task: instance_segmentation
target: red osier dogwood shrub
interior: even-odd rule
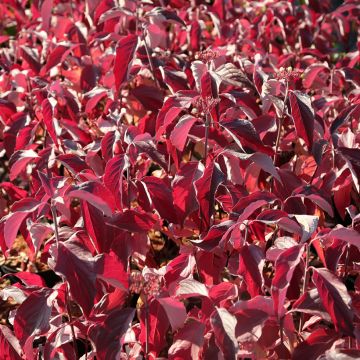
[[[0,245],[2,251],[0,293],[0,359],[219,359],[360,359],[360,138],[359,131],[360,105],[359,31],[360,7],[358,0],[292,0],[286,1],[196,0],[3,0],[0,4],[0,150],[1,154]]]

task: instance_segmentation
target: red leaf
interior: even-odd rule
[[[339,153],[343,156],[351,172],[352,178],[358,192],[360,192],[360,186],[359,182],[360,176],[360,149],[356,148],[351,149],[343,147],[339,147],[338,149]]]
[[[187,215],[198,209],[198,204],[196,200],[196,195],[195,190],[194,183],[201,175],[201,171],[199,167],[199,163],[194,161],[182,165],[179,172],[178,171],[172,183],[174,205],[183,222]]]
[[[14,331],[17,338],[19,339],[19,343],[24,347],[25,343],[33,336],[46,334],[50,328],[49,321],[51,314],[52,304],[57,294],[51,289],[43,289],[41,290],[32,292],[20,306],[16,312],[14,323]]]
[[[54,271],[64,276],[70,287],[71,294],[75,300],[82,308],[86,316],[89,316],[93,308],[96,291],[97,265],[96,260],[87,249],[83,248],[80,244],[72,240],[68,240],[59,244],[58,248],[54,245],[51,250],[52,260],[49,260],[49,264]]]
[[[119,210],[123,208],[122,193],[123,188],[122,187],[123,175],[125,170],[128,169],[130,164],[126,155],[121,155],[109,160],[106,164],[105,171],[103,179],[105,185],[112,193],[115,198],[115,201]]]
[[[5,218],[2,219],[2,221],[5,221],[4,230],[4,237],[6,244],[7,248],[11,248],[19,230],[23,222],[26,218],[28,216],[33,212],[37,210],[41,204],[36,200],[32,198],[25,198],[15,203],[12,209],[14,212],[10,214]]]
[[[13,333],[7,326],[1,325],[0,326],[0,352],[3,359],[15,360],[19,360],[23,359],[22,354],[21,346],[20,345],[17,338],[15,337]]]
[[[205,325],[199,321],[195,320],[194,318],[190,318],[185,324],[184,327],[180,328],[178,332],[175,336],[173,343],[168,351],[168,360],[192,359],[196,359],[200,358],[200,350],[203,345],[205,339],[204,338]]]
[[[353,312],[351,308],[351,298],[344,284],[331,272],[327,269],[323,268],[313,268],[313,281],[317,288],[321,299],[325,308],[331,317],[337,331],[340,331],[347,335],[352,335],[354,330],[353,316]]]
[[[162,179],[148,176],[143,178],[142,181],[145,185],[150,195],[151,202],[152,202],[154,207],[158,212],[160,216],[174,223],[178,222],[177,221],[177,215],[174,209],[173,202],[173,198],[171,190],[167,183]]]
[[[244,150],[242,146],[248,147],[256,151],[262,152],[268,155],[273,155],[273,150],[269,147],[265,146],[261,140],[253,124],[249,120],[239,119],[234,120],[226,121],[221,122],[221,126],[223,126],[229,133],[241,149]]]
[[[53,0],[45,0],[42,4],[41,8],[42,28],[45,32],[48,32],[50,26],[51,20],[51,16],[53,5]]]
[[[183,326],[186,319],[186,311],[183,303],[177,300],[170,297],[166,297],[168,298],[160,298],[156,300],[160,303],[164,310],[166,314],[169,321],[171,327],[173,331],[176,331]]]
[[[122,289],[128,289],[128,275],[124,266],[124,265],[117,257],[113,252],[109,254],[103,254],[97,258],[96,263],[97,261],[97,268],[96,270],[97,274],[97,278],[98,278],[115,287]]]
[[[341,228],[337,228],[332,230],[327,234],[325,236],[326,238],[331,239],[336,239],[344,241],[351,245],[353,245],[360,249],[360,234],[359,232],[355,230],[342,227]]]
[[[111,222],[113,225],[121,229],[126,230],[130,232],[145,232],[153,228],[156,221],[151,215],[144,212],[140,212],[133,210],[125,210],[122,214],[118,214],[114,216]]]
[[[333,330],[325,329],[320,329],[313,331],[307,339],[299,344],[295,349],[292,356],[292,360],[301,360],[305,359],[310,360],[316,360],[321,355],[328,349],[329,349],[338,337]]]
[[[239,267],[238,271],[239,275],[243,276],[247,285],[247,289],[251,297],[261,294],[262,290],[262,286],[264,282],[262,274],[265,261],[264,253],[259,247],[253,244],[249,245],[245,244],[239,251]]]
[[[211,325],[213,329],[215,336],[215,341],[216,343],[223,353],[226,359],[235,359],[238,349],[238,345],[237,340],[235,336],[235,329],[237,322],[235,316],[229,313],[226,309],[222,308],[216,308],[214,312],[210,316]]]
[[[168,330],[169,326],[169,322],[165,311],[161,305],[158,301],[155,300],[150,302],[148,306],[148,310],[142,308],[141,315],[141,332],[139,336],[139,340],[143,343],[143,348],[145,348],[146,336],[148,333],[148,347],[149,351],[155,359],[166,345],[164,339]],[[147,333],[145,322],[145,317],[148,313],[148,331]]]
[[[138,41],[137,35],[130,34],[119,41],[116,48],[116,54],[113,72],[114,72],[115,82],[116,91],[119,91],[124,82],[128,81],[127,80],[129,70],[129,66],[132,62],[137,45]]]
[[[9,163],[10,171],[10,180],[13,181],[26,167],[28,163],[34,159],[39,158],[38,154],[35,151],[31,150],[21,150],[14,152],[10,159]]]
[[[311,65],[304,71],[303,76],[303,84],[306,89],[310,89],[312,85],[318,75],[318,74],[322,73],[329,72],[329,68],[325,65],[320,63],[316,63]]]
[[[206,167],[202,176],[194,183],[196,191],[196,197],[199,204],[199,214],[201,223],[201,227],[202,231],[206,230],[210,227],[210,223],[211,217],[214,211],[215,194],[218,187],[221,183],[225,181],[225,175],[221,171],[218,165],[212,162]]]
[[[107,216],[111,216],[115,208],[115,205],[113,195],[110,191],[101,184],[93,181],[88,181],[90,182],[85,182],[80,185],[73,186],[67,195],[70,197],[75,197],[88,202],[95,207],[103,212]]]
[[[43,120],[50,136],[56,146],[58,145],[58,140],[53,121],[54,116],[55,106],[57,105],[57,101],[53,98],[46,98],[48,99],[44,99],[41,105],[42,109],[43,116]]]
[[[271,289],[271,293],[274,301],[274,306],[275,314],[280,318],[285,315],[284,302],[285,304],[286,294],[295,269],[300,262],[303,251],[303,245],[297,245],[299,246],[294,246],[282,252],[278,257],[275,264],[275,275],[272,281]]]
[[[20,46],[20,52],[21,56],[28,64],[31,70],[36,74],[40,73],[41,65],[38,58],[38,57],[36,53],[33,49],[28,47],[24,45]]]
[[[198,119],[190,115],[183,115],[185,116],[181,117],[175,127],[171,133],[170,138],[170,140],[173,146],[175,146],[178,150],[183,151],[187,140],[188,134],[192,127],[196,122]]]
[[[109,360],[116,359],[122,347],[121,339],[131,325],[135,313],[135,309],[130,308],[116,309],[112,311],[106,316],[104,320],[98,322],[89,329],[89,336],[95,345],[96,349],[96,353],[98,357],[104,360]]]
[[[310,98],[305,94],[298,91],[290,91],[289,96],[291,111],[292,116],[294,120],[295,126],[298,136],[302,137],[311,152],[313,142],[314,128],[314,111],[312,107]]]
[[[70,49],[68,45],[60,44],[55,47],[55,48],[48,56],[46,60],[46,62],[41,71],[42,74],[44,75],[52,68],[60,63],[65,55]],[[47,2],[52,2],[52,0],[47,0]]]
[[[62,154],[58,156],[57,155],[57,160],[61,162],[61,164],[65,166],[69,172],[70,172],[75,176],[79,173],[86,169],[88,169],[88,167],[84,160],[82,159],[78,156],[74,154]]]
[[[242,309],[235,312],[234,314],[236,318],[237,322],[235,329],[235,333],[237,340],[241,343],[254,342],[258,341],[261,336],[262,332],[262,328],[264,323],[269,317],[268,313],[260,309]]]

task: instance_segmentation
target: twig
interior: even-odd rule
[[[306,256],[304,274],[304,280],[302,290],[302,294],[305,294],[308,282],[308,269],[309,265],[310,249],[310,244],[306,244]],[[299,333],[301,332],[304,320],[304,314],[301,314],[300,318],[298,331]]]
[[[55,237],[57,248],[59,245],[59,239],[60,239],[58,227],[57,220],[56,207],[53,205],[51,205],[51,209],[53,220],[55,231]]]
[[[145,359],[148,359],[149,345],[149,320],[148,322],[149,310],[148,303],[146,295],[145,296],[145,304],[144,302],[145,308]]]
[[[67,281],[65,281],[66,287],[65,297],[67,298],[65,300],[67,312],[69,317],[69,321],[72,335],[73,345],[74,349],[75,359],[79,359],[78,358],[75,333],[74,328],[72,321],[72,317],[68,301],[70,290],[69,285]],[[52,204],[51,207],[52,216],[55,229],[55,235],[57,249],[59,246],[60,239],[58,226],[57,221],[56,207]]]
[[[161,87],[158,81],[158,80],[155,75],[155,72],[152,60],[152,58],[149,51],[146,40],[145,32],[145,28],[143,28],[142,36],[144,43],[145,48],[149,63],[151,72],[155,82],[156,86],[160,89],[161,89]]]
[[[73,345],[75,357],[75,359],[78,359],[78,354],[77,349],[76,338],[73,323],[73,319],[71,314],[71,310],[69,304],[69,298],[70,290],[68,282],[66,282],[66,307],[69,318],[70,327],[72,336]]]

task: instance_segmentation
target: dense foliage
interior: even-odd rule
[[[0,5],[0,145],[1,156],[0,245],[2,252],[0,303],[0,359],[207,359],[360,359],[360,132],[359,1],[326,0],[253,1],[235,0],[1,0]]]

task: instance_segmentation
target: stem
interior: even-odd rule
[[[350,248],[349,244],[347,244],[346,255],[345,261],[344,276],[344,280],[347,276],[348,272],[349,260]]]
[[[155,72],[152,60],[152,58],[150,54],[149,49],[147,45],[145,33],[145,29],[144,27],[142,35],[145,47],[145,48],[149,63],[151,72],[152,72],[152,75],[157,86],[157,87],[161,89],[160,85],[155,75]]]
[[[130,197],[130,166],[127,170],[127,194],[128,192],[127,196],[128,208],[129,210],[131,206]]]
[[[148,319],[149,313],[149,309],[147,299],[145,295],[145,338],[146,336],[145,345],[145,359],[148,359],[148,355],[149,339],[149,323]]]
[[[51,204],[51,209],[53,220],[54,225],[55,229],[55,236],[57,248],[59,245],[59,239],[60,239],[58,227],[57,220],[56,207],[52,205]]]
[[[71,314],[71,310],[69,304],[69,300],[68,302],[70,291],[69,285],[70,284],[66,283],[66,307],[69,318],[70,327],[72,336],[73,345],[75,357],[75,359],[78,359],[77,346],[76,342],[76,338],[73,323],[73,319]]]
[[[284,317],[281,317],[280,322],[280,336],[281,344],[285,343],[284,342],[284,334],[283,327]]]
[[[276,165],[277,157],[278,150],[280,141],[281,131],[283,123],[283,118],[282,116],[279,120],[278,125],[277,137],[276,139],[275,148],[274,161],[274,165]]]
[[[285,112],[286,104],[288,96],[288,81],[286,81],[286,86],[284,100],[282,112],[281,116],[279,119],[277,134],[276,142],[275,147],[274,161],[274,165],[276,165],[277,156],[280,140],[281,134],[281,130],[283,125],[283,121],[285,116]]]
[[[332,68],[330,71],[330,78],[329,91],[330,96],[333,92],[333,76],[334,72]]]
[[[209,125],[209,116],[207,113],[205,123],[205,146],[204,161],[205,166],[206,164],[207,157],[208,151],[208,141]]]
[[[246,222],[245,227],[245,232],[244,239],[244,243],[246,243],[248,238],[248,225]]]
[[[168,167],[167,171],[169,176],[170,176],[171,166],[171,156],[169,153],[168,162]]]
[[[313,182],[315,178],[316,172],[317,174],[318,166],[317,164],[314,172],[310,180],[309,184],[311,185]]]
[[[68,301],[70,290],[68,282],[67,281],[65,282],[66,286],[65,299],[67,312],[69,317],[69,320],[72,336],[73,345],[74,349],[75,359],[78,359],[77,352],[76,340],[74,328],[72,321],[73,321]],[[51,205],[51,209],[55,230],[55,236],[57,248],[59,247],[59,245],[60,239],[58,226],[57,221],[56,207],[53,205]]]
[[[85,341],[85,360],[89,359],[88,358],[88,337],[86,334]]]
[[[304,274],[304,280],[302,290],[302,294],[304,294],[306,290],[308,282],[308,269],[309,265],[310,249],[310,244],[307,244],[306,252],[306,256]],[[304,314],[301,314],[300,318],[298,331],[299,333],[301,332],[304,320]]]

